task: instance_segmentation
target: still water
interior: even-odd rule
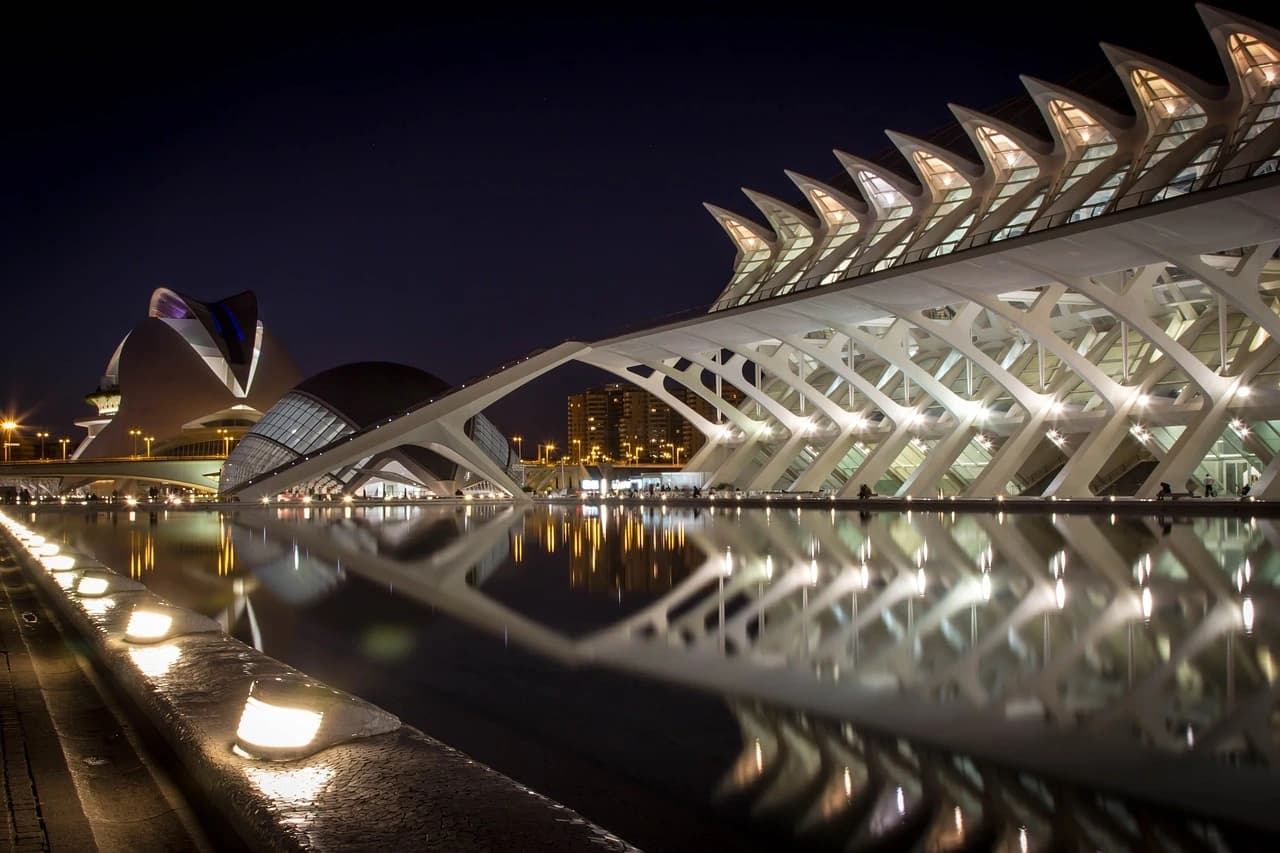
[[[46,535],[145,581],[154,592],[220,620],[232,635],[318,678],[368,699],[644,848],[654,850],[1252,849],[1280,825],[1271,799],[1280,778],[1280,725],[1276,673],[1280,525],[1273,520],[853,512],[584,504],[522,508],[482,505],[152,513],[45,513],[36,522]]]

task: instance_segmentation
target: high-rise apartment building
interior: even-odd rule
[[[565,449],[570,459],[588,461],[600,459],[653,463],[685,461],[703,445],[705,437],[663,401],[646,391],[627,383],[611,383],[569,396],[567,407],[568,442]],[[713,422],[716,418],[714,409],[694,392],[686,390],[682,395],[683,401]],[[724,397],[735,404],[742,396],[736,389],[727,388]]]

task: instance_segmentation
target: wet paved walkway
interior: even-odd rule
[[[144,748],[72,648],[68,645],[4,547],[0,546],[0,752],[4,760],[0,799],[5,825],[0,845],[12,851],[61,851],[206,850],[213,849],[179,792]]]

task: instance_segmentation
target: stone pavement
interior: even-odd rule
[[[213,848],[180,793],[148,752],[80,656],[66,642],[4,546],[0,545],[0,752],[3,758],[3,783],[0,787],[0,810],[6,826],[0,833],[0,848],[18,851],[65,851],[208,850]]]

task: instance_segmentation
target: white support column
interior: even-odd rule
[[[1238,376],[1224,377],[1229,383],[1227,391],[1200,412],[1187,427],[1137,492],[1138,497],[1151,497],[1157,492],[1160,482],[1170,482],[1177,491],[1191,478],[1196,468],[1227,427],[1231,416],[1228,408],[1235,402],[1236,389],[1247,384],[1257,372],[1274,359],[1275,350],[1268,346],[1252,354]]]
[[[1198,256],[1183,255],[1161,252],[1144,244],[1139,245],[1200,278],[1208,287],[1226,298],[1253,322],[1264,329],[1273,340],[1280,339],[1280,318],[1263,301],[1260,288],[1261,273],[1280,245],[1280,240],[1255,245],[1248,249],[1231,270],[1222,269]]]
[[[1055,332],[1050,322],[1050,310],[1066,291],[1066,287],[1059,285],[1050,285],[1037,299],[1031,310],[1023,311],[1014,308],[996,296],[984,294],[969,294],[954,288],[956,293],[972,301],[1027,333],[1034,340],[1039,342],[1096,392],[1108,406],[1123,393],[1123,386],[1111,379],[1100,367],[1081,355]]]
[[[843,363],[839,349],[833,349],[833,342],[823,345],[796,337],[787,337],[784,342],[797,350],[804,353],[843,379],[850,386],[860,389],[871,404],[880,409],[894,426],[887,440],[899,442],[897,448],[869,484],[873,486],[909,440],[912,412],[887,396],[882,390]],[[843,421],[839,435],[800,477],[794,488],[804,491],[815,490],[828,478],[856,441],[862,418],[852,414]],[[875,472],[873,467],[862,470],[877,457],[878,446],[850,478],[840,494],[847,494],[856,478]]]
[[[768,489],[774,488],[778,480],[793,461],[802,447],[809,441],[809,437],[801,433],[793,433],[769,459],[760,471],[749,481],[747,488],[751,490]]]
[[[839,491],[839,497],[855,497],[859,486],[865,484],[873,489],[910,441],[912,436],[909,422],[895,424],[891,432],[872,448],[871,452]]]
[[[466,435],[463,426],[466,419],[453,416],[438,420],[424,426],[406,442],[427,447],[484,478],[497,487],[509,492],[515,501],[531,501],[529,495],[490,457]]]

